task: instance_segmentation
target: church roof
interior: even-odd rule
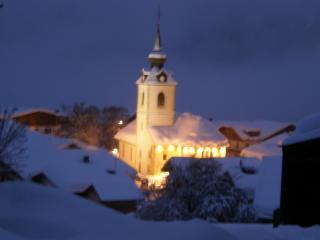
[[[166,85],[177,85],[177,82],[173,79],[172,72],[170,72],[163,68],[159,69],[159,68],[155,66],[149,71],[142,69],[142,70],[140,78],[135,82],[138,84],[148,82],[148,84],[156,84],[163,85],[163,83],[159,82],[159,80],[158,79],[160,75],[165,74],[166,76]]]
[[[136,120],[130,122],[127,126],[119,130],[115,136],[113,137],[118,140],[122,140],[135,145],[136,143]]]
[[[173,125],[171,126],[157,126],[149,127],[149,131],[155,144],[171,144],[192,145],[190,146],[200,145],[204,146],[209,145],[225,145],[227,142],[225,138],[217,129],[213,123],[199,116],[188,113],[183,113],[178,115]],[[122,129],[117,133],[115,137],[116,139],[128,142],[134,144],[136,143],[136,121],[134,121],[126,127]]]
[[[177,118],[173,126],[156,126],[150,127],[150,132],[153,138],[155,143],[160,144],[168,144],[195,145],[200,145],[204,146],[209,145],[223,145],[227,143],[225,138],[217,129],[213,123],[205,119],[200,116],[194,115],[190,113],[181,113]]]

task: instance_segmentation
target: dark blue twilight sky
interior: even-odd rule
[[[167,67],[173,71],[178,82],[176,111],[188,111],[216,119],[229,119],[233,120],[246,119],[264,119],[286,121],[295,121],[311,113],[319,111],[320,101],[320,0],[183,0],[179,1],[169,0],[158,1],[144,0],[2,0],[6,5],[0,12],[0,106],[49,107],[57,107],[64,103],[69,105],[75,101],[84,101],[101,106],[115,104],[128,107],[132,113],[135,109],[136,93],[135,82],[143,66],[147,66],[146,56],[151,50],[154,40],[157,8],[160,2],[162,10],[162,34],[165,51],[168,55]]]

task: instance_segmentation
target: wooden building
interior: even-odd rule
[[[142,200],[142,195],[141,198],[125,199],[113,199],[111,195],[108,196],[112,198],[108,198],[107,196],[104,197],[103,193],[99,192],[94,185],[90,185],[81,191],[74,193],[77,195],[87,199],[96,203],[101,204],[107,207],[115,210],[119,212],[126,213],[134,212],[136,209],[137,202]]]
[[[44,109],[33,109],[31,110],[19,112],[13,115],[12,119],[24,125],[33,130],[48,134],[52,134],[53,133],[60,128],[61,125],[67,122],[67,118],[63,116],[56,112],[51,111]]]
[[[300,122],[295,133],[284,142],[283,151],[282,181],[281,188],[281,193],[280,216],[279,222],[285,224],[297,224],[303,226],[310,226],[316,224],[320,224],[320,196],[318,191],[320,184],[320,114],[318,114],[305,119]]]
[[[289,134],[295,130],[295,125],[291,124],[281,124],[281,126],[277,126],[271,127],[267,125],[271,125],[264,122],[260,123],[254,122],[252,124],[254,128],[248,123],[242,124],[243,123],[227,124],[223,124],[219,127],[219,131],[228,139],[229,146],[227,149],[227,157],[234,157],[241,156],[242,151],[247,148],[253,145],[263,144],[263,143],[280,135],[285,134]]]

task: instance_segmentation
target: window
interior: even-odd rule
[[[158,94],[158,102],[157,103],[158,107],[164,107],[165,103],[165,99],[164,92],[163,94],[162,92]]]
[[[144,92],[142,92],[141,101],[141,106],[145,105],[144,104]]]

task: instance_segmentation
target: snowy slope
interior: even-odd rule
[[[281,182],[282,158],[280,157],[267,157],[263,159],[259,172],[256,188],[254,204],[257,211],[259,217],[265,219],[272,219],[273,215],[273,211],[280,207]]]
[[[125,216],[111,210],[58,190],[24,182],[17,182],[15,183],[4,183],[0,184],[0,239],[9,240],[50,240],[54,239],[65,240],[102,240],[106,239],[111,240],[119,239],[144,240],[151,239],[155,240],[174,239],[195,240],[193,239],[210,240],[214,239],[221,240],[254,240],[258,239],[269,240],[318,240],[320,236],[320,227],[315,227],[304,229],[293,226],[284,226],[274,229],[271,225],[241,224],[211,224],[200,220],[196,220],[181,222],[149,222],[137,220],[130,216]]]
[[[128,216],[121,215],[113,211],[60,191],[55,189],[47,188],[29,183],[6,183],[0,185],[0,195],[5,197],[0,197],[0,239],[4,239],[7,235],[19,236],[23,239],[58,239],[62,240],[67,239],[130,239],[134,240],[149,239],[161,240],[166,239],[182,239],[189,240],[197,238],[202,239],[210,239],[214,236],[221,240],[231,240],[236,239],[225,231],[212,225],[198,220],[186,222],[160,223],[146,222],[140,221]]]

